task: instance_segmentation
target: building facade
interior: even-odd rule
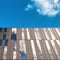
[[[37,59],[41,60],[45,60],[43,59],[48,60],[52,60],[57,59],[55,60],[60,60],[60,28],[0,28],[0,59],[18,59],[23,60],[21,59],[28,60],[30,59],[35,60],[39,60]]]

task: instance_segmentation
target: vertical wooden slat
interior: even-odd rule
[[[3,54],[4,50],[5,40],[3,40],[0,52],[0,59],[3,59]]]
[[[13,57],[13,41],[11,40],[12,28],[8,28],[7,31],[6,39],[8,39],[8,44],[7,55],[7,59],[12,59]],[[10,55],[11,55],[11,56],[10,57]]]
[[[60,37],[55,28],[54,27],[54,31],[57,38],[56,40],[60,40]]]
[[[45,59],[50,59],[50,58],[46,45],[44,40],[46,40],[46,38],[45,34],[43,30],[43,28],[39,28],[38,31],[41,37],[41,40],[39,40],[41,45],[42,49],[44,56],[43,54],[44,58]],[[11,38],[12,28],[8,28],[6,35],[6,39],[8,39],[8,48],[7,55],[7,59],[13,59],[13,40],[11,40]],[[26,28],[24,28],[24,32],[23,30],[24,34],[25,40],[24,38],[25,42],[26,48],[27,59],[34,59],[31,46],[30,40],[27,39],[27,35]],[[40,59],[39,48],[38,48],[35,36],[34,32],[34,28],[28,28],[31,39],[32,41],[33,39],[35,47],[37,59]],[[20,53],[19,40],[22,40],[22,28],[17,28],[17,42],[16,40],[17,48],[17,56],[16,54],[17,58],[15,59],[20,59]],[[48,41],[53,55],[56,60],[58,60],[58,57],[54,49],[54,48],[51,43],[50,40],[52,40],[51,34],[50,33],[47,27],[46,29],[45,29],[48,35],[49,39]],[[54,36],[55,36],[56,40],[60,39],[60,38],[58,34],[55,29],[56,28],[52,28],[50,29]],[[0,51],[0,59],[3,59],[4,45],[4,40],[3,40],[2,47],[2,49]],[[55,45],[56,48],[59,53],[60,56],[60,45],[59,47],[56,41],[54,41]],[[4,33],[4,29],[2,29],[2,32],[0,34],[0,39],[3,39],[3,35]],[[60,28],[57,29],[60,31]]]
[[[45,29],[48,35],[50,41],[51,40],[52,40],[51,34],[50,33],[47,27],[46,29]]]
[[[39,30],[38,28],[39,35],[40,33],[41,40],[44,39],[41,28]]]
[[[60,33],[60,28],[57,28],[59,31]]]
[[[7,55],[7,59],[13,59],[13,40],[8,40],[8,46]]]
[[[45,41],[46,40],[42,41],[44,40],[40,40],[41,47],[43,52],[44,58],[45,59],[50,59],[50,57],[46,46]]]
[[[54,60],[54,57],[51,50],[50,46],[48,41],[50,40],[45,40],[46,45],[50,56],[51,60]],[[49,60],[50,60],[50,59],[49,58]]]
[[[2,29],[2,32],[0,34],[0,39],[3,39],[4,29]]]
[[[4,59],[3,58],[4,47],[5,41],[3,39],[4,29],[2,27],[2,32],[0,34],[0,39],[2,40],[2,44],[0,52],[0,59]]]
[[[27,39],[27,32],[25,27],[24,29],[24,35],[26,41]]]
[[[27,40],[27,37],[26,28],[24,28],[24,32],[25,42],[26,49],[27,59],[33,59],[33,57],[31,45],[30,40]]]
[[[46,37],[42,28],[39,28],[39,33],[41,37],[41,40],[46,40]]]
[[[20,60],[20,49],[19,44],[19,40],[17,40],[16,44],[17,42],[17,56],[16,54],[17,57],[18,58],[15,58]]]
[[[58,51],[58,52],[60,56],[60,48],[57,43],[55,39],[54,44],[55,42],[55,46]]]
[[[34,29],[33,28],[29,28],[29,33],[32,41],[33,40],[35,39]]]
[[[8,28],[7,30],[6,39],[11,40],[11,38],[12,28]]]
[[[52,45],[50,40],[48,40],[52,53],[54,57],[54,59],[58,60],[57,56]]]
[[[27,39],[26,34],[26,29],[24,28],[22,28],[22,40],[23,40]]]
[[[25,40],[26,49],[27,59],[33,59],[33,57],[31,45],[30,40]]]
[[[17,31],[17,40],[21,40],[22,38],[22,28],[18,28]]]
[[[36,51],[37,60],[41,59],[40,58],[40,53],[38,52],[40,52],[38,47],[37,44],[34,32],[34,29],[32,27],[32,32],[31,32],[33,36],[34,42],[35,47]]]
[[[20,48],[19,43],[19,39],[22,39],[22,33],[21,35],[22,30],[21,29],[17,29],[17,40],[16,41],[17,49],[16,53],[17,52],[16,56],[17,57],[15,58],[20,60]],[[19,38],[20,35],[21,38]],[[19,36],[18,37],[18,35],[19,35]]]
[[[34,43],[36,52],[37,60],[41,59],[40,56],[40,52],[38,47],[37,44],[36,40],[34,40]]]
[[[53,28],[51,28],[51,30],[56,39],[56,40],[60,39],[60,38],[55,29]]]

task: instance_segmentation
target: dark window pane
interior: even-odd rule
[[[8,46],[8,40],[5,40],[5,46]]]
[[[0,28],[0,32],[2,32],[2,28]]]
[[[7,28],[6,29],[5,27],[4,32],[7,32]]]
[[[4,41],[6,38],[6,34],[4,34],[3,37]]]
[[[0,40],[0,46],[2,46],[2,40]]]
[[[12,33],[11,38],[11,40],[16,40],[16,34],[14,33]]]
[[[20,60],[24,60],[23,59],[27,60],[27,57],[24,51],[20,51]]]

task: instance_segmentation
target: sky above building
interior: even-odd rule
[[[58,0],[52,0],[54,1],[50,0],[1,0],[0,3],[0,27],[60,27],[60,6],[59,8],[60,4],[60,1]]]

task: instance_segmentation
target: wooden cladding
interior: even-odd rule
[[[32,60],[45,60],[43,59],[48,60],[56,60],[54,59],[59,60],[60,60],[60,28],[0,28],[0,59],[9,59],[7,60],[12,59],[12,60],[15,59],[23,60],[21,59],[27,60],[31,59]]]

